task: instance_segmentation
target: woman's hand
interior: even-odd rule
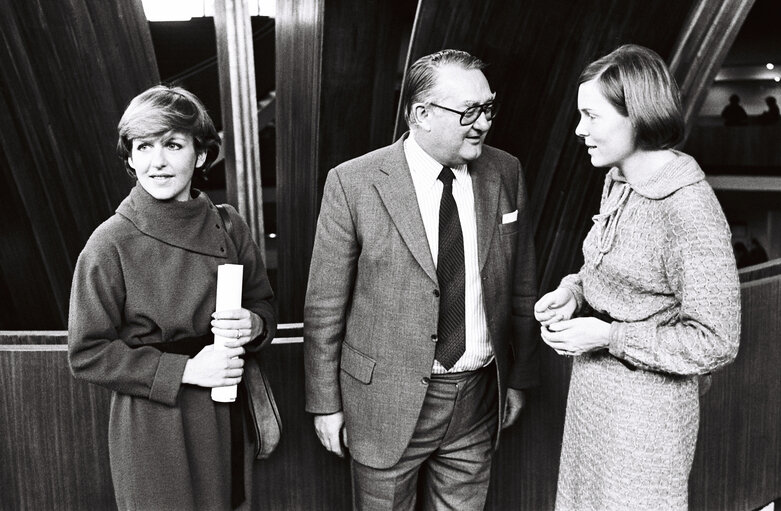
[[[242,308],[242,309],[229,310],[216,312],[212,314],[213,318],[211,322],[212,327],[211,331],[216,335],[226,338],[225,346],[230,348],[243,346],[257,337],[262,333],[264,325],[264,320],[254,312]]]
[[[570,319],[578,305],[572,292],[565,288],[559,288],[546,294],[536,302],[534,309],[535,317],[544,327],[554,323]]]
[[[541,335],[543,340],[560,355],[577,356],[587,352],[608,347],[611,324],[592,317],[584,317],[554,323],[541,327]]]
[[[209,388],[235,385],[239,383],[243,374],[244,361],[241,357],[245,351],[243,347],[234,347],[227,349],[215,349],[214,345],[207,345],[196,356],[187,361],[182,378],[182,383],[196,385]]]

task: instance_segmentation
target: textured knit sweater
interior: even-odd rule
[[[650,169],[643,180],[629,183],[616,168],[607,173],[600,211],[583,245],[584,264],[579,273],[565,277],[561,285],[575,294],[580,315],[606,314],[613,318],[609,338],[609,353],[602,349],[574,358],[569,392],[556,504],[557,510],[622,510],[633,509],[685,510],[687,506],[687,482],[695,451],[699,417],[698,374],[708,373],[732,361],[737,353],[740,329],[740,304],[739,285],[728,225],[714,194],[694,159],[678,152],[677,157],[659,169]],[[614,357],[630,363],[628,368]]]
[[[677,157],[646,179],[629,184],[616,168],[607,173],[599,215],[594,216],[595,224],[583,244],[584,264],[579,273],[565,277],[561,285],[574,293],[580,310],[587,314],[588,307],[607,314],[616,320],[610,330],[610,353],[643,368],[683,375],[708,373],[732,361],[737,353],[740,330],[740,292],[729,227],[719,204],[702,171],[694,159],[684,153],[677,153]]]

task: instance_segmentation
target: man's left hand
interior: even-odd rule
[[[507,392],[504,417],[502,424],[502,428],[506,428],[514,424],[518,419],[525,404],[525,396],[523,391],[518,389],[508,388]]]

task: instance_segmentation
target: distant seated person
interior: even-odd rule
[[[758,123],[767,125],[774,124],[778,123],[779,119],[779,107],[775,98],[769,95],[765,100],[768,110],[760,114],[758,118]]]
[[[745,266],[750,266],[762,263],[768,261],[768,256],[766,252],[756,238],[752,238],[750,241],[748,252],[744,260]]]
[[[730,95],[729,103],[722,111],[721,116],[724,120],[726,126],[746,125],[748,122],[748,116],[746,112],[740,104],[740,97],[736,94]]]

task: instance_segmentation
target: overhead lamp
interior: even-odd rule
[[[189,0],[142,0],[143,7],[147,20],[151,22],[160,21],[188,21],[194,17],[198,17],[203,16],[203,4],[200,2],[193,2]]]
[[[781,77],[777,76],[775,76],[774,79],[775,82],[781,82]]]
[[[769,70],[773,70],[775,66],[774,65],[773,63],[768,63],[767,62],[766,67]]]

